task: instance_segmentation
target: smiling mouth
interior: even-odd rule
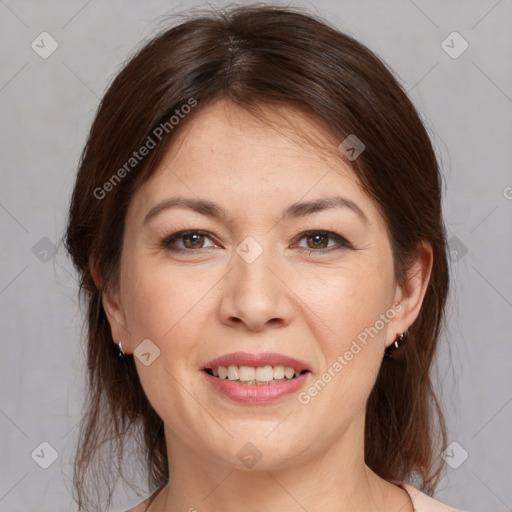
[[[306,373],[310,373],[309,370],[298,371],[291,367],[280,365],[273,366],[269,365],[257,367],[231,365],[229,366],[221,366],[214,368],[205,368],[204,371],[212,376],[222,380],[228,380],[237,383],[255,385],[276,384],[295,379]]]

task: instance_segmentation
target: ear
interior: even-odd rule
[[[110,325],[113,340],[116,345],[121,341],[123,342],[123,351],[130,354],[132,351],[126,326],[126,319],[120,298],[120,293],[119,286],[114,289],[104,286],[103,281],[93,261],[91,261],[90,267],[93,280],[96,286],[101,293],[102,305]]]
[[[399,302],[402,307],[400,314],[396,316],[393,331],[389,331],[390,338],[386,340],[386,346],[390,346],[393,342],[397,333],[405,332],[414,322],[419,314],[429,282],[433,264],[433,251],[430,242],[426,241],[420,241],[417,245],[415,250],[414,259],[411,266],[407,270],[405,282],[401,285],[397,285],[395,296],[395,303]]]

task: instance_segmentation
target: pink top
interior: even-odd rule
[[[407,483],[397,481],[393,481],[393,483],[403,488],[409,495],[413,504],[414,512],[462,512],[435,500]],[[125,512],[145,512],[145,508],[148,506],[151,496],[143,501]]]
[[[463,512],[438,501],[420,491],[411,485],[403,482],[394,481],[393,483],[403,488],[409,495],[413,504],[414,512]]]

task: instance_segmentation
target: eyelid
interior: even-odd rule
[[[320,254],[340,249],[341,248],[353,248],[352,244],[344,237],[336,232],[325,230],[308,230],[298,235],[295,240],[299,241],[310,236],[317,235],[323,235],[336,240],[341,247],[333,247],[317,249],[312,249],[305,247],[299,247],[299,252],[309,251],[311,253],[318,253]]]
[[[297,246],[298,252],[308,251],[310,253],[320,254],[337,250],[344,248],[353,248],[352,244],[344,237],[336,232],[325,230],[315,229],[317,230],[309,230],[302,232],[294,238],[294,244],[303,239],[315,235],[322,235],[335,240],[338,242],[338,246],[326,248],[313,249],[305,247]],[[217,245],[213,239],[212,234],[206,231],[198,229],[182,229],[176,231],[162,240],[161,245],[166,249],[170,251],[177,252],[195,253],[203,249],[211,249],[211,246],[197,249],[176,248],[171,246],[172,243],[183,238],[188,235],[195,234],[204,236],[211,239],[214,244]]]
[[[211,239],[213,238],[210,232],[198,229],[182,229],[176,231],[162,240],[161,245],[165,248],[171,251],[180,252],[189,252],[187,253],[197,252],[198,250],[191,249],[173,248],[170,244],[185,237],[185,236],[195,234],[204,236]],[[211,247],[201,248],[204,249],[208,249]]]

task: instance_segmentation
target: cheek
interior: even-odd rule
[[[158,358],[147,367],[136,360],[138,374],[146,396],[159,415],[175,426],[179,425],[182,420],[177,421],[175,417],[186,418],[190,407],[190,396],[184,391],[179,383],[188,382],[192,372],[197,371],[190,356],[197,348],[197,340],[203,338],[206,331],[204,324],[211,316],[204,311],[208,305],[208,290],[213,288],[216,280],[201,273],[201,280],[197,274],[191,279],[191,272],[181,272],[162,264],[154,265],[141,257],[140,261],[128,261],[125,269],[124,308],[129,335],[134,349],[145,339],[151,340],[160,350]],[[193,383],[187,386],[188,392],[195,394]],[[188,430],[183,426],[184,435]]]
[[[126,320],[132,343],[136,345],[145,338],[149,338],[163,351],[168,345],[169,340],[180,339],[180,344],[170,343],[174,350],[179,350],[181,345],[185,345],[188,338],[193,339],[194,331],[200,328],[200,316],[208,301],[208,293],[212,292],[218,278],[212,273],[192,269],[180,270],[166,265],[151,263],[149,259],[140,258],[138,261],[134,259],[127,262],[124,273],[126,286],[124,290],[124,305]]]
[[[381,257],[363,257],[334,271],[330,269],[322,275],[310,276],[297,281],[297,285],[303,283],[300,293],[307,307],[302,310],[307,317],[313,338],[317,340],[322,357],[320,373],[314,383],[300,398],[303,404],[315,399],[317,407],[324,403],[336,404],[348,411],[357,411],[365,406],[366,400],[374,385],[382,360],[388,324],[395,312],[392,308],[394,285],[391,254],[381,253]]]
[[[391,308],[394,291],[391,261],[380,263],[369,258],[362,258],[361,262],[338,269],[327,269],[314,277],[305,273],[295,284],[295,290],[300,290],[297,294],[308,308],[303,308],[303,312],[311,311],[316,314],[310,318],[312,323],[317,328],[318,340],[325,340],[325,349],[332,356],[332,352],[341,350],[361,333],[365,332],[377,324],[378,336],[372,329],[373,338],[383,338],[386,332],[387,323],[378,320]]]
[[[153,277],[149,279],[139,275],[137,280],[137,286],[131,286],[126,290],[125,311],[128,330],[134,346],[138,344],[142,339],[149,338],[158,345],[158,341],[165,330],[171,329],[174,322],[175,313],[179,304],[179,294],[171,292],[169,288],[164,286],[165,283],[161,280]]]
[[[344,421],[364,410],[367,399],[375,383],[382,361],[388,322],[395,316],[390,312],[391,288],[389,279],[382,280],[378,274],[371,275],[366,272],[343,275],[307,287],[303,296],[307,298],[304,314],[309,316],[309,325],[322,357],[320,370],[310,387],[303,391],[298,398],[301,404],[309,404],[321,411],[326,406],[350,412],[340,416],[338,421]],[[307,313],[308,308],[316,314]]]

